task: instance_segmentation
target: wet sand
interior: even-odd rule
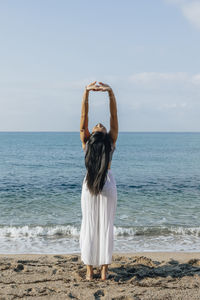
[[[100,277],[100,268],[94,267],[94,279],[91,281],[85,280],[86,268],[80,258],[80,254],[54,255],[39,255],[31,254],[9,255],[0,255],[0,300],[19,299],[34,299],[49,300],[54,299],[58,300],[67,299],[106,299],[127,300],[131,299],[140,300],[144,300],[148,299],[155,300],[161,299],[165,300],[169,299],[174,300],[200,300],[200,252],[144,252],[140,253],[113,253],[113,257],[112,264],[109,265],[109,277],[106,281],[102,281]]]

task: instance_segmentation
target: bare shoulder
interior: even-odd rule
[[[83,151],[84,149],[85,151],[86,144],[89,139],[91,135],[92,134],[88,133],[90,132],[84,129],[81,129],[80,132],[80,136],[82,144]]]
[[[82,142],[82,148],[85,152],[87,145],[88,139]]]
[[[109,133],[108,133],[111,138],[112,143],[114,146],[114,148],[117,140],[117,134],[111,130],[110,129]]]
[[[80,128],[80,138],[82,142],[82,143],[86,143],[86,142],[90,137],[91,135],[88,129],[86,129],[82,128],[81,130]]]
[[[82,148],[85,152],[86,144],[85,142],[82,142]]]

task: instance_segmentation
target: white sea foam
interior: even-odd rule
[[[14,238],[21,237],[35,237],[39,236],[47,237],[58,236],[56,237],[63,236],[78,236],[79,234],[79,230],[77,227],[70,225],[65,225],[45,226],[31,226],[25,225],[27,226],[6,226],[0,227],[0,237],[16,237]]]
[[[66,237],[78,237],[80,233],[80,226],[68,225],[41,226],[30,226],[27,225],[23,226],[0,226],[0,238],[5,237],[15,238],[20,237],[42,237],[46,238],[51,237],[55,237],[59,238]],[[164,236],[171,235],[183,235],[181,236],[190,235],[200,237],[200,227],[195,227],[173,226],[144,226],[126,227],[114,226],[114,235],[117,236],[129,237],[134,236],[155,236],[166,235]]]
[[[75,253],[80,252],[79,242],[80,230],[80,226],[68,225],[42,226],[30,226],[0,226],[0,253],[57,253]],[[133,227],[127,228],[114,226],[114,252],[121,252],[166,251],[199,251],[200,245],[200,227],[187,227],[182,226],[156,227]]]
[[[139,227],[128,227],[127,228],[123,227],[114,227],[114,234],[117,236],[138,236],[142,235],[151,236],[170,235],[187,235],[200,236],[200,227],[194,227],[174,226],[143,226]]]

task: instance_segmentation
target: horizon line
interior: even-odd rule
[[[38,131],[30,130],[18,130],[14,131],[10,130],[2,130],[0,133],[32,133],[79,133],[80,131],[61,131],[43,130]],[[200,133],[200,131],[120,131],[117,133]]]

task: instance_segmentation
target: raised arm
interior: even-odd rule
[[[99,82],[102,87],[101,86],[102,91],[108,91],[110,102],[110,129],[109,134],[110,134],[112,138],[115,144],[118,136],[118,123],[117,108],[116,99],[113,91],[111,87],[108,85],[101,82]]]
[[[82,146],[83,150],[85,148],[85,144],[89,137],[90,137],[90,133],[88,127],[88,118],[89,104],[88,106],[89,91],[97,91],[99,90],[99,86],[95,84],[96,82],[96,81],[86,86],[83,94],[81,110],[80,130],[80,138],[82,142]]]
[[[81,112],[80,129],[80,140],[81,138],[83,149],[85,144],[90,135],[90,133],[88,129],[88,102],[89,90],[88,90],[85,88],[83,95],[82,101]]]
[[[116,99],[112,89],[108,91],[109,95],[110,103],[110,130],[109,132],[114,142],[115,144],[118,136],[118,123],[117,108]]]

